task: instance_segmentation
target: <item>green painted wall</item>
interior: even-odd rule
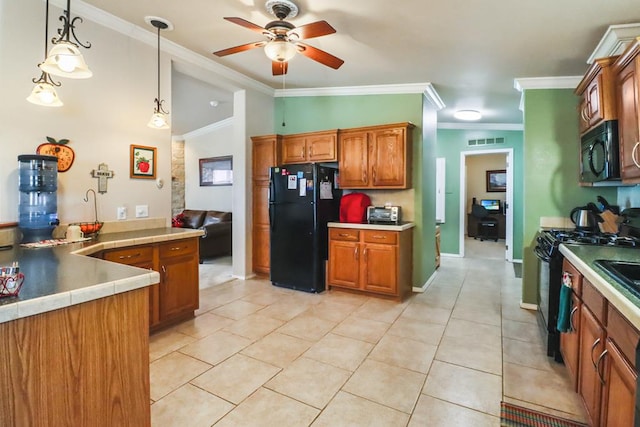
[[[413,135],[413,177],[415,196],[415,216],[416,228],[414,234],[414,285],[424,283],[431,275],[435,269],[435,227],[427,227],[432,231],[425,231],[423,223],[435,224],[435,196],[431,193],[423,194],[423,188],[435,187],[435,172],[432,166],[424,170],[423,165],[424,158],[423,141],[423,94],[390,94],[385,95],[334,96],[294,97],[276,98],[274,124],[274,132],[282,135],[332,129],[341,129],[407,121],[416,125]],[[427,158],[433,158],[433,152],[431,148],[427,153]],[[430,160],[430,165],[435,164],[435,160]],[[434,144],[433,137],[429,143]]]
[[[444,157],[446,162],[445,195],[445,223],[441,225],[441,252],[455,254],[460,253],[459,241],[460,233],[460,153],[468,151],[478,152],[496,149],[513,149],[514,172],[513,209],[513,259],[522,259],[523,193],[523,131],[438,129],[437,140],[436,157]],[[505,137],[505,143],[483,147],[469,147],[467,143],[469,139],[495,138],[493,137]]]
[[[540,217],[567,217],[572,208],[596,201],[596,196],[601,195],[615,205],[617,198],[617,187],[582,187],[578,186],[579,164],[579,141],[577,107],[578,99],[570,89],[537,89],[524,91],[524,178],[523,279],[523,302],[537,304],[538,260],[532,251],[535,246],[535,238],[539,228]]]

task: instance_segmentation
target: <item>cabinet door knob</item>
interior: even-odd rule
[[[359,259],[358,254],[359,248],[357,245],[354,250],[354,256],[355,260],[358,260]]]
[[[573,318],[578,309],[578,306],[574,306],[571,311],[570,314],[569,320],[570,326],[570,331],[575,333],[576,329],[573,322]]]
[[[633,148],[632,153],[632,159],[636,167],[640,168],[640,163],[638,162],[637,155],[638,147],[640,146],[640,142],[636,142],[636,143]]]
[[[592,364],[595,370],[597,370],[597,366],[593,356],[593,352],[600,342],[602,340],[599,338],[597,338],[594,342],[591,349],[591,358]]]
[[[605,384],[604,374],[601,372],[600,367],[601,362],[606,355],[607,355],[608,351],[606,348],[600,355],[596,363],[596,371],[600,380],[601,384]]]

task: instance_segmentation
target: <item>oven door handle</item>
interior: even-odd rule
[[[537,257],[541,260],[545,262],[550,262],[551,258],[550,256],[546,254],[537,246],[534,248],[534,252]]]

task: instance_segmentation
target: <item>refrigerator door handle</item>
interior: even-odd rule
[[[275,225],[274,223],[272,210],[274,209],[274,204],[270,202],[268,211],[270,228],[271,232],[275,231],[274,230]]]

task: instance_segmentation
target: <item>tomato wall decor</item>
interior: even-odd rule
[[[36,150],[37,154],[55,156],[58,160],[58,172],[64,172],[70,169],[75,159],[75,154],[72,148],[68,146],[69,140],[67,139],[63,139],[57,140],[48,136],[46,138],[48,142],[39,145]]]

